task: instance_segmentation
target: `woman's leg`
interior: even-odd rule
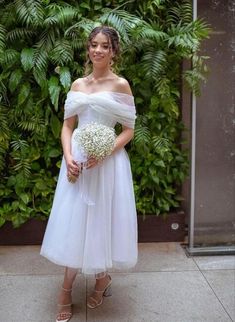
[[[107,272],[100,272],[102,273],[95,274],[96,282],[95,286],[95,290],[96,290],[100,291],[105,289],[105,288],[109,282],[110,281],[110,277]]]
[[[71,294],[72,290],[73,283],[76,277],[77,273],[77,269],[66,267],[65,270],[64,278],[63,282],[58,298],[58,305],[59,309],[58,311],[57,320],[63,320],[65,316],[66,318],[66,313],[70,314],[71,312],[72,296]]]
[[[87,305],[90,308],[94,308],[102,304],[103,300],[103,296],[111,296],[111,283],[112,281],[110,275],[109,276],[107,272],[103,272],[101,273],[95,274],[96,282],[94,290],[90,297],[88,298]]]

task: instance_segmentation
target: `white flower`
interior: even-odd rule
[[[80,127],[77,129],[74,138],[78,145],[83,148],[88,157],[93,157],[99,161],[102,160],[112,152],[115,140],[115,133],[114,129],[105,125],[100,124],[93,122]]]

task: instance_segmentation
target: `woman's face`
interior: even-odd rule
[[[99,33],[91,40],[89,50],[89,56],[92,63],[100,67],[104,67],[110,64],[111,58],[112,60],[113,54],[112,50],[110,47],[109,41],[107,36],[101,33]]]

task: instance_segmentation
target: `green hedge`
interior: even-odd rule
[[[16,227],[32,217],[46,218],[49,214],[60,165],[62,151],[60,141],[60,133],[63,117],[63,102],[73,80],[83,75],[85,58],[85,45],[87,36],[95,25],[106,24],[114,27],[119,31],[122,41],[122,59],[116,71],[129,80],[134,93],[138,114],[135,138],[128,148],[131,159],[138,212],[143,214],[148,213],[162,214],[172,208],[178,207],[181,198],[178,193],[181,184],[188,174],[188,155],[182,145],[181,137],[184,127],[180,120],[180,96],[182,77],[194,93],[199,93],[199,86],[206,70],[204,63],[205,58],[197,55],[201,41],[208,36],[208,27],[201,19],[192,23],[191,4],[187,1],[160,0],[150,1],[110,1],[88,0],[84,1],[16,0],[11,2],[2,0],[0,11],[0,170],[1,174],[0,193],[1,202],[0,209],[0,226],[8,220]],[[181,68],[182,59],[194,60],[193,69],[182,73]]]

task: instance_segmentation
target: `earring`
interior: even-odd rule
[[[112,58],[109,64],[110,64],[111,67],[114,63],[113,59]]]

